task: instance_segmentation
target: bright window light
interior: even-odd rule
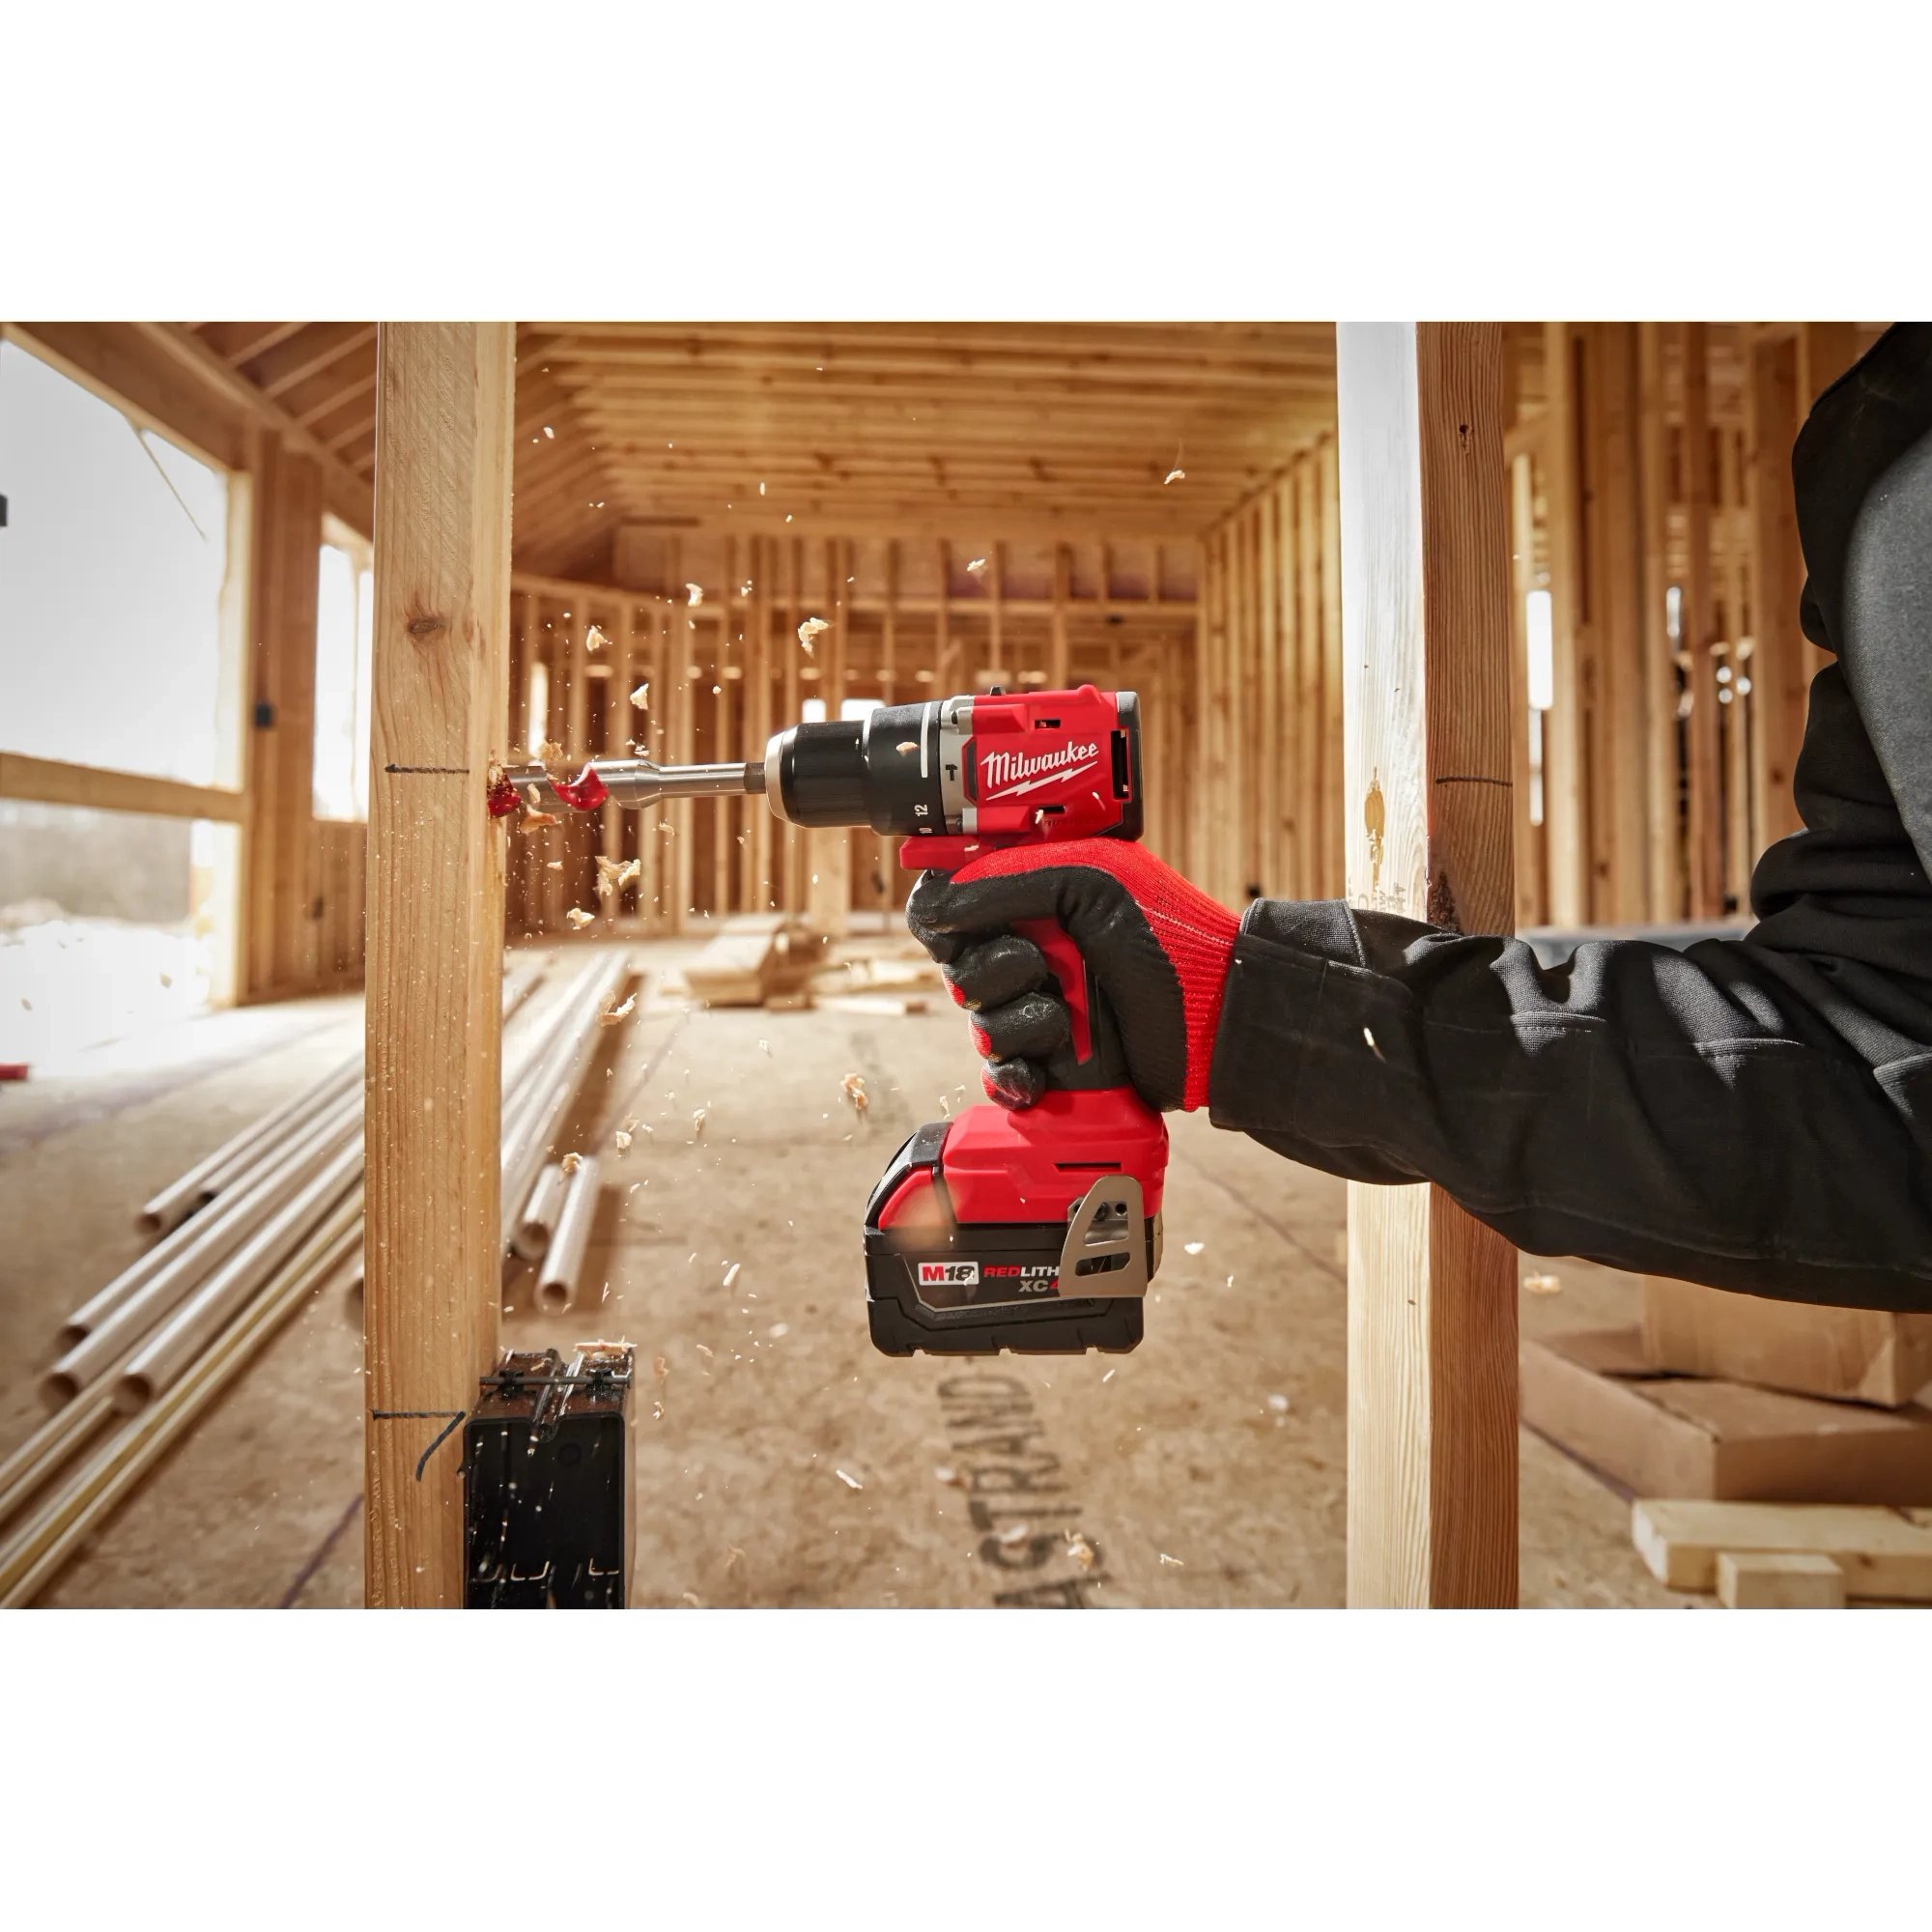
[[[882,700],[875,698],[846,698],[841,701],[840,712],[841,720],[848,722],[862,721],[880,706]]]
[[[7,523],[0,530],[0,750],[204,784],[233,783],[234,743],[224,743],[221,604],[228,565],[228,479],[14,344],[0,342],[0,492],[8,500]]]
[[[1541,712],[1549,710],[1553,704],[1553,630],[1551,593],[1546,589],[1528,591],[1526,598],[1527,664],[1527,693],[1530,709]]]
[[[802,711],[802,723],[816,723],[825,722],[827,715],[827,708],[825,700],[819,697],[809,697],[803,700]]]
[[[370,752],[371,639],[373,617],[373,570],[368,549],[344,530],[321,547],[319,559],[314,755],[312,790],[314,813],[322,819],[367,820]]]
[[[539,660],[532,665],[529,675],[526,734],[526,745],[532,759],[541,756],[541,747],[549,740],[549,708],[550,693],[548,666]]]

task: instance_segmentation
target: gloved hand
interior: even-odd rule
[[[922,872],[907,903],[908,927],[941,966],[955,1000],[973,1013],[976,1044],[990,1063],[983,1081],[990,1097],[1012,1109],[1032,1106],[1047,1089],[1050,1065],[1069,1052],[1070,1017],[1039,947],[1007,929],[1015,922],[1051,918],[1071,936],[1115,1017],[1130,1078],[1143,1098],[1158,1111],[1206,1105],[1210,1064],[1238,923],[1236,917],[1135,843],[1096,837],[1045,847],[997,849],[950,875]]]

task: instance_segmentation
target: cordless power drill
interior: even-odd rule
[[[1142,1340],[1144,1295],[1161,1259],[1161,1198],[1169,1144],[1164,1122],[1132,1088],[1115,1020],[1068,936],[1051,920],[1015,928],[1040,948],[1071,1015],[1071,1063],[1035,1105],[1021,1112],[984,1103],[919,1128],[895,1152],[867,1205],[865,1235],[870,1336],[887,1354],[1129,1350]],[[493,809],[506,810],[540,785],[580,810],[703,795],[762,793],[777,816],[805,827],[862,827],[902,837],[902,866],[952,872],[996,848],[1094,838],[1139,838],[1144,821],[1139,699],[1088,687],[877,707],[862,720],[798,724],[772,737],[762,762],[667,767],[643,757],[595,761],[573,782],[553,778],[540,764],[511,770],[493,795]]]

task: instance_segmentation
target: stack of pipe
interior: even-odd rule
[[[130,1419],[79,1473],[60,1486],[13,1538],[0,1542],[0,1605],[29,1602],[85,1537],[291,1313],[320,1285],[360,1277],[362,1188],[362,1057],[359,1052],[239,1133],[141,1208],[141,1225],[164,1233],[155,1247],[71,1315],[60,1335],[64,1352],[43,1379],[43,1395],[58,1412],[0,1464],[0,1524],[16,1515],[118,1414]],[[596,1162],[585,1160],[569,1179],[545,1155],[581,1085],[607,1013],[632,969],[619,952],[589,964],[544,1014],[516,1030],[505,1051],[502,1163],[505,1244],[528,1256],[552,1247],[569,1270],[547,1265],[538,1294],[551,1305],[567,1306],[594,1205]],[[526,1001],[545,971],[541,961],[516,963],[505,974],[505,1017]]]

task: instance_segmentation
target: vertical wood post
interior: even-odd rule
[[[1579,925],[1591,918],[1586,777],[1578,633],[1582,621],[1579,560],[1577,448],[1580,400],[1577,394],[1575,340],[1570,323],[1546,324],[1546,376],[1548,424],[1544,445],[1552,623],[1553,702],[1544,719],[1544,847],[1548,919],[1557,925]]]
[[[1477,932],[1509,931],[1512,912],[1508,523],[1501,428],[1501,330],[1493,325],[1345,325],[1337,327],[1349,895],[1352,903]],[[1349,1394],[1349,1600],[1352,1605],[1513,1605],[1517,1598],[1517,1390],[1515,1251],[1431,1184],[1385,1188],[1350,1184]]]
[[[1636,324],[1637,334],[1643,674],[1646,754],[1645,830],[1648,854],[1648,919],[1660,923],[1681,919],[1687,910],[1680,821],[1676,684],[1668,624],[1669,571],[1667,427],[1661,324]]]
[[[1803,576],[1791,467],[1792,448],[1799,427],[1799,343],[1788,337],[1752,345],[1747,376],[1749,494],[1753,526],[1751,596],[1753,653],[1745,669],[1752,686],[1753,759],[1759,842],[1765,845],[1800,828],[1791,783],[1805,724],[1810,669],[1809,647],[1800,629],[1798,613]]]
[[[506,750],[513,324],[386,324],[379,330],[371,814],[369,826],[365,1276],[366,1602],[373,1606],[455,1606],[463,1602],[461,1437],[456,1432],[415,1471],[444,1418],[470,1407],[497,1352],[501,1268],[498,1201],[504,837],[482,808],[488,766]]]
[[[1688,538],[1687,571],[1681,609],[1680,649],[1690,658],[1687,684],[1690,704],[1687,724],[1688,764],[1688,864],[1691,918],[1701,920],[1717,919],[1721,909],[1720,754],[1714,660],[1711,649],[1715,635],[1710,534],[1711,480],[1706,325],[1687,322],[1679,329],[1683,401],[1682,462]]]

